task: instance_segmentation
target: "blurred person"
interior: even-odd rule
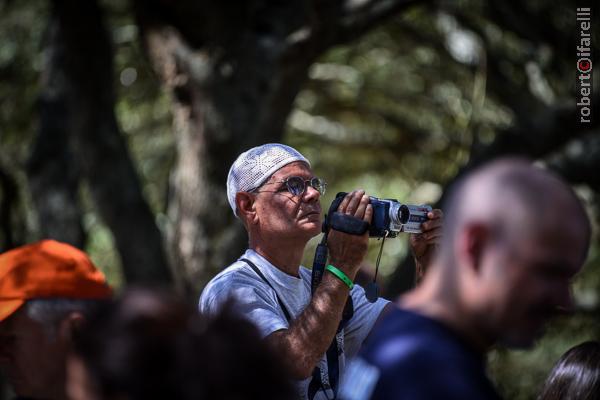
[[[560,357],[556,364],[551,371],[544,385],[538,400],[593,400],[600,399],[600,342],[596,341],[588,341],[573,347]]]
[[[321,211],[320,196],[325,192],[325,182],[314,175],[308,160],[294,148],[280,144],[268,144],[252,148],[240,155],[230,168],[227,181],[228,200],[234,213],[243,223],[249,235],[249,249],[235,262],[219,274],[205,287],[199,302],[201,312],[215,313],[232,297],[237,300],[237,309],[257,325],[262,335],[288,366],[298,383],[298,389],[302,399],[336,399],[337,384],[344,370],[346,357],[355,355],[364,340],[389,302],[381,298],[372,303],[366,300],[364,290],[352,282],[367,252],[368,232],[361,236],[347,234],[332,230],[328,236],[329,264],[315,293],[311,295],[311,271],[300,265],[307,242],[321,233]],[[411,236],[412,249],[419,270],[424,270],[423,261],[429,259],[441,232],[441,210],[434,210],[423,225],[423,234]],[[369,198],[362,189],[348,193],[340,205],[338,211],[367,222],[371,222],[372,210]],[[350,294],[355,312],[339,329],[344,307]]]
[[[446,217],[440,249],[422,284],[399,300],[397,309],[391,311],[371,334],[359,357],[351,366],[341,390],[342,398],[346,400],[371,399],[495,399],[500,398],[485,372],[485,354],[495,344],[528,348],[542,333],[545,322],[554,314],[572,309],[570,281],[581,268],[586,257],[590,239],[590,225],[584,208],[569,186],[551,173],[518,159],[501,159],[478,168],[461,179],[450,193],[445,209]]]
[[[0,254],[0,369],[19,398],[58,400],[66,399],[65,386],[65,360],[73,333],[92,309],[110,297],[112,292],[103,275],[94,265],[85,253],[67,244],[51,240],[45,240],[24,246]]]
[[[68,392],[71,400],[107,400],[118,399],[139,400],[166,399],[189,400],[294,400],[295,390],[280,362],[261,339],[256,327],[248,321],[226,310],[208,319],[170,293],[137,288],[129,291],[112,303],[101,308],[88,319],[75,337],[73,350],[68,359]]]

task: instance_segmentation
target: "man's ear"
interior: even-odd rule
[[[468,224],[461,230],[455,243],[456,246],[455,253],[460,265],[464,265],[468,267],[471,272],[476,274],[480,272],[482,262],[485,248],[488,246],[490,238],[490,227],[484,223],[477,222]]]
[[[258,222],[258,218],[255,207],[255,195],[251,193],[247,192],[237,192],[235,199],[237,211],[237,215],[246,223],[251,224]]]
[[[58,334],[60,338],[68,342],[72,340],[73,336],[81,327],[85,320],[85,318],[82,313],[77,311],[70,312],[60,323],[59,326]]]

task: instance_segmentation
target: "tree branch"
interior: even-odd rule
[[[357,38],[375,26],[381,23],[395,15],[415,5],[429,3],[431,0],[368,0],[361,3],[356,1],[348,0],[346,3],[346,9],[347,13],[342,16],[339,25],[339,29],[337,30],[333,44],[339,44],[348,42]],[[360,4],[352,7],[352,3]]]
[[[537,98],[531,94],[528,86],[515,81],[514,77],[508,75],[504,66],[509,65],[516,69],[521,68],[520,72],[524,73],[522,64],[516,67],[506,55],[497,53],[481,27],[466,13],[458,10],[454,10],[451,15],[465,28],[475,33],[483,42],[486,49],[486,61],[488,77],[487,83],[492,93],[498,96],[499,100],[511,108],[518,120],[516,125],[520,125],[527,124],[531,116],[541,113],[547,106]]]

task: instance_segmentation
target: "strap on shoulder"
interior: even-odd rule
[[[288,323],[291,323],[292,319],[290,314],[284,304],[281,300],[275,289],[255,264],[249,260],[245,258],[241,258],[240,261],[242,261],[249,265],[254,271],[275,293],[278,302],[285,316]]]

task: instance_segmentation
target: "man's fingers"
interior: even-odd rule
[[[442,235],[441,230],[440,232],[436,232],[425,234],[424,237],[426,241],[428,244],[435,243],[439,243],[441,240]]]
[[[440,219],[436,219],[434,220],[429,220],[425,222],[421,225],[423,231],[430,231],[439,228],[441,228],[444,222]]]
[[[368,195],[364,194],[361,198],[357,208],[354,214],[355,217],[362,219],[363,217],[370,200]]]
[[[373,213],[373,209],[371,204],[367,204],[364,215],[363,220],[366,222],[371,223],[371,221]]]
[[[411,239],[413,243],[423,243],[428,245],[431,244],[437,244],[441,243],[441,239],[443,235],[441,228],[436,230],[427,232],[423,231],[422,233],[416,234],[411,234]]]
[[[443,218],[443,211],[440,209],[433,209],[432,211],[428,212],[427,216],[429,220],[434,220]]]
[[[346,195],[338,207],[338,209],[337,211],[341,213],[345,213],[347,207],[349,202],[352,197],[354,193],[354,191],[347,193]]]
[[[354,191],[352,196],[351,197],[345,210],[345,214],[354,216],[357,209],[364,194],[364,190],[356,190],[358,191]]]
[[[422,224],[422,228],[423,232],[432,230],[441,227],[443,224],[443,214],[442,210],[438,209],[434,209],[428,213],[428,220]]]

